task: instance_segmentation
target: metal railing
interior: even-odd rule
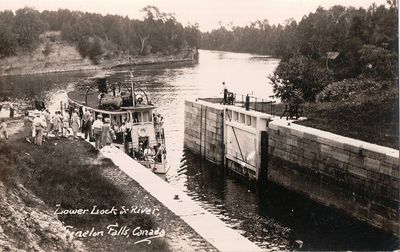
[[[238,93],[233,93],[235,98],[233,105],[245,108],[249,110],[252,110],[264,113],[268,113],[272,115],[274,114],[274,106],[276,102],[277,101],[272,101],[264,98],[260,98],[252,95],[245,95]]]

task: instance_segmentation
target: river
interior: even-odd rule
[[[229,90],[242,94],[253,94],[258,97],[271,99],[272,89],[268,82],[268,75],[272,73],[279,63],[279,59],[258,55],[200,50],[200,55],[198,64],[183,65],[178,64],[143,66],[134,66],[134,82],[148,93],[150,98],[164,117],[168,160],[171,166],[166,177],[170,184],[184,191],[205,208],[217,216],[227,224],[263,248],[270,250],[295,249],[297,241],[302,241],[304,250],[390,250],[398,247],[398,239],[388,234],[368,226],[335,210],[319,205],[297,194],[288,191],[281,187],[268,183],[262,186],[256,186],[227,174],[222,168],[204,161],[186,151],[183,147],[184,123],[184,100],[190,98],[221,96],[222,82],[226,83]],[[86,77],[96,75],[96,71],[23,76],[0,77],[0,97],[17,102],[21,108],[27,106],[35,98],[43,98],[51,109],[57,108],[60,100],[66,101],[66,92],[73,89],[75,84]],[[109,80],[129,82],[129,73],[124,68],[115,70]]]

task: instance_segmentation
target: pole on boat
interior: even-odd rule
[[[136,106],[136,104],[134,90],[133,76],[132,69],[131,57],[129,57],[130,67],[130,76],[131,84],[132,100],[132,105],[135,106]]]

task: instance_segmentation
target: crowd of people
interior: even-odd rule
[[[95,149],[98,150],[112,143],[117,139],[124,144],[124,148],[126,153],[136,159],[149,161],[162,162],[162,155],[165,154],[165,147],[160,143],[152,147],[147,143],[140,142],[139,146],[135,147],[132,146],[132,140],[130,132],[131,128],[131,123],[126,119],[119,123],[114,120],[112,124],[109,117],[104,118],[101,114],[97,114],[90,109],[86,109],[70,106],[64,111],[55,111],[53,115],[49,110],[44,108],[41,110],[36,109],[33,114],[25,113],[24,122],[24,136],[27,141],[36,145],[41,146],[51,134],[56,138],[63,137],[70,137],[74,139],[78,138],[78,132],[82,133],[83,138],[95,143]],[[162,133],[163,117],[159,114],[153,114],[154,125],[157,139]],[[2,122],[0,125],[0,134],[8,138],[7,131],[2,129],[7,127]]]
[[[66,111],[56,111],[52,115],[48,109],[36,110],[33,112],[33,116],[28,113],[30,112],[25,112],[24,123],[24,132],[25,138],[28,142],[32,142],[39,146],[49,137],[49,134],[53,134],[55,138],[71,136],[74,139],[78,139],[77,133],[82,131],[84,139],[88,139],[90,141],[96,141],[96,149],[99,149],[104,146],[111,144],[114,136],[114,131],[111,126],[109,118],[105,118],[104,123],[100,120],[95,124],[93,111],[89,110],[83,111],[80,113],[79,109],[73,108]],[[100,137],[98,134],[98,130],[94,130],[93,126],[99,127],[99,123],[100,121]],[[101,114],[97,117],[101,119]]]
[[[98,150],[112,143],[118,143],[123,144],[124,151],[131,157],[140,161],[159,162],[163,162],[166,152],[164,145],[159,140],[164,138],[163,125],[163,117],[159,114],[153,114],[153,120],[156,137],[158,144],[152,147],[147,140],[139,140],[138,146],[133,146],[131,132],[132,126],[136,123],[132,118],[132,123],[126,118],[121,122],[115,120],[111,121],[109,117],[104,118],[101,114],[96,114],[93,110],[70,106],[66,108],[68,109],[55,111],[53,115],[44,105],[42,109],[37,109],[30,113],[26,110],[23,120],[23,136],[27,142],[40,146],[50,137],[54,137],[58,139],[61,137],[78,139],[78,132],[81,132],[84,139],[95,143],[95,149]],[[8,131],[5,119],[0,119],[0,139],[8,139]]]

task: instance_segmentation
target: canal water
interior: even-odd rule
[[[225,82],[229,90],[243,95],[252,94],[263,99],[271,99],[272,89],[267,78],[279,64],[279,59],[257,55],[201,50],[198,64],[178,64],[139,66],[133,68],[135,85],[145,90],[164,118],[168,159],[171,167],[166,177],[169,183],[184,191],[205,208],[217,216],[227,224],[266,250],[297,249],[302,242],[302,250],[392,250],[399,247],[398,239],[344,215],[337,211],[320,205],[274,184],[268,183],[261,186],[256,186],[225,172],[222,168],[200,159],[183,148],[184,124],[184,99],[203,97],[222,97],[222,82]],[[57,108],[60,100],[66,101],[66,92],[73,89],[77,82],[99,73],[95,71],[6,77],[0,78],[0,98],[19,104],[20,110],[32,104],[33,99],[44,99],[49,107],[53,110]],[[115,69],[108,81],[129,83],[129,74],[126,68]]]

